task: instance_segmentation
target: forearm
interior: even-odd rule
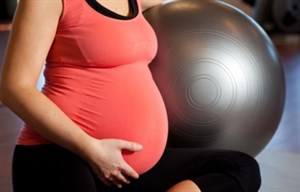
[[[68,117],[50,100],[43,94],[34,89],[30,88],[23,87],[13,87],[15,88],[6,89],[2,97],[2,102],[6,105],[13,111],[26,123],[33,129],[40,134],[51,141],[60,145],[76,153],[81,156],[83,155],[83,150],[90,140],[90,136],[88,135],[81,129]]]

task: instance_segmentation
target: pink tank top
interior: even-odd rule
[[[134,15],[130,17],[124,17],[111,13],[94,0],[63,0],[64,8],[54,41],[47,58],[46,68],[44,72],[45,82],[42,92],[58,106],[78,125],[88,134],[96,138],[117,138],[136,142],[143,145],[143,150],[138,152],[129,154],[124,153],[125,160],[137,171],[143,173],[150,169],[160,158],[165,148],[168,127],[166,110],[161,96],[152,78],[148,65],[155,56],[157,49],[157,41],[154,32],[142,15],[140,3],[136,0],[130,0]],[[27,145],[51,143],[25,124],[18,140],[18,144]],[[97,7],[117,17],[112,17],[96,10]]]

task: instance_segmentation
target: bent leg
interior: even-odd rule
[[[253,157],[240,152],[232,151],[220,151],[215,154],[212,153],[210,159],[207,163],[205,168],[200,171],[206,173],[201,176],[192,178],[193,181],[205,192],[216,192],[220,191],[241,192],[256,192],[259,190],[261,183],[261,179],[260,172],[258,164]]]
[[[169,192],[201,192],[197,184],[190,180],[185,180],[183,181],[182,181],[176,184],[166,191]]]
[[[141,191],[146,192],[151,191],[164,192],[180,182],[186,180],[191,180],[199,187],[202,192],[221,192],[226,191],[235,192],[257,192],[260,186],[260,174],[258,165],[254,158],[242,153],[233,151],[213,150],[189,149],[177,149],[167,149],[163,156],[156,166],[148,172],[141,176],[139,180],[133,182],[125,191]]]
[[[16,146],[14,153],[13,168],[13,182],[14,192],[64,192],[68,191],[77,192],[97,192],[93,177],[87,165],[82,160],[72,153],[55,145],[37,145],[35,146]]]

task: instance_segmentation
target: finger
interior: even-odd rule
[[[116,171],[112,172],[110,177],[108,178],[113,178],[118,181],[120,182],[118,183],[127,184],[130,182],[128,178],[126,178],[126,176],[122,174],[122,172],[118,170],[119,171]]]
[[[131,151],[138,151],[142,149],[143,147],[143,146],[137,143],[133,142],[132,142],[121,140],[120,143],[120,147],[121,149],[125,149]]]
[[[123,166],[120,167],[120,169],[121,173],[127,176],[132,178],[137,179],[139,178],[139,174],[130,166],[126,163],[124,163]]]
[[[100,181],[103,181],[101,182],[107,186],[111,187],[112,185],[112,183],[107,179],[103,177],[99,177]]]
[[[117,176],[112,175],[111,176],[107,178],[107,181],[119,188],[122,188],[122,184],[125,184],[118,179],[120,178],[115,177]]]
[[[106,176],[102,173],[97,172],[96,175],[100,181],[103,181],[101,182],[107,186],[112,186],[112,184],[108,179],[109,176]]]
[[[125,184],[129,184],[130,182],[130,180],[120,172],[117,173],[119,174],[114,175],[116,179],[117,178],[121,183]]]

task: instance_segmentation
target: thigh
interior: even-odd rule
[[[152,191],[163,192],[175,184],[183,180],[189,179],[192,180],[207,181],[207,179],[202,179],[213,175],[212,180],[208,185],[218,185],[230,188],[233,187],[238,187],[241,185],[245,185],[249,182],[255,180],[260,180],[256,178],[258,171],[258,166],[255,160],[248,156],[242,153],[233,151],[217,150],[186,149],[173,149],[167,149],[161,159],[155,167],[145,174],[141,175],[140,179],[133,182],[125,191],[139,191],[148,192]],[[227,179],[222,179],[224,175]],[[214,177],[217,181],[212,181]],[[205,186],[205,188],[209,188],[211,186]],[[224,182],[224,184],[218,183],[220,182]],[[200,187],[203,183],[199,183]],[[248,172],[255,172],[253,174]]]
[[[36,145],[34,146],[16,146],[14,153],[13,166],[13,180],[14,192],[49,192],[64,192],[68,191],[77,192],[97,192],[93,176],[88,166],[78,157],[69,151],[54,145]]]

